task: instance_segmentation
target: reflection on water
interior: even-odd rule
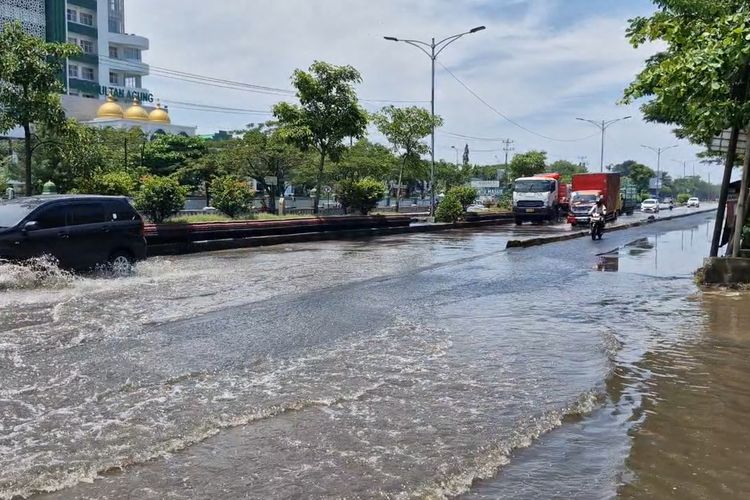
[[[642,425],[634,429],[632,447],[627,464],[635,476],[633,481],[621,488],[621,497],[630,499],[675,497],[684,499],[699,498],[750,498],[750,434],[747,430],[747,419],[750,407],[750,295],[733,293],[712,293],[696,297],[695,304],[703,314],[703,324],[696,324],[691,340],[667,339],[638,365],[652,374],[644,400],[645,418]]]

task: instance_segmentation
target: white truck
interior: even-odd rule
[[[513,199],[513,212],[516,225],[520,225],[527,221],[536,222],[546,221],[555,222],[559,220],[561,213],[560,199],[561,195],[560,180],[559,174],[546,174],[542,176],[517,178],[514,182]]]

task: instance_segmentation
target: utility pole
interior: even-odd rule
[[[506,139],[502,141],[501,141],[503,145],[502,151],[503,150],[505,154],[505,164],[506,172],[508,167],[509,153],[514,151],[516,149],[513,147],[514,141],[510,139]]]
[[[577,158],[579,161],[579,166],[586,168],[587,164],[587,156],[578,156]]]

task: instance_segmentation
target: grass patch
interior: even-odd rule
[[[294,219],[306,219],[313,218],[313,215],[278,215],[267,213],[252,213],[240,215],[235,220],[221,213],[213,213],[211,214],[201,214],[172,217],[165,222],[168,224],[180,224],[203,223],[217,222],[244,221],[256,220],[263,221],[287,220]]]
[[[231,221],[231,218],[223,214],[216,213],[214,214],[201,214],[172,217],[165,222],[168,224],[185,224],[196,223],[219,222]]]

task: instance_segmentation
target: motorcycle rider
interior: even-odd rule
[[[595,205],[591,208],[589,212],[589,216],[596,214],[601,215],[603,218],[606,217],[607,210],[602,197],[600,197],[597,201]]]

